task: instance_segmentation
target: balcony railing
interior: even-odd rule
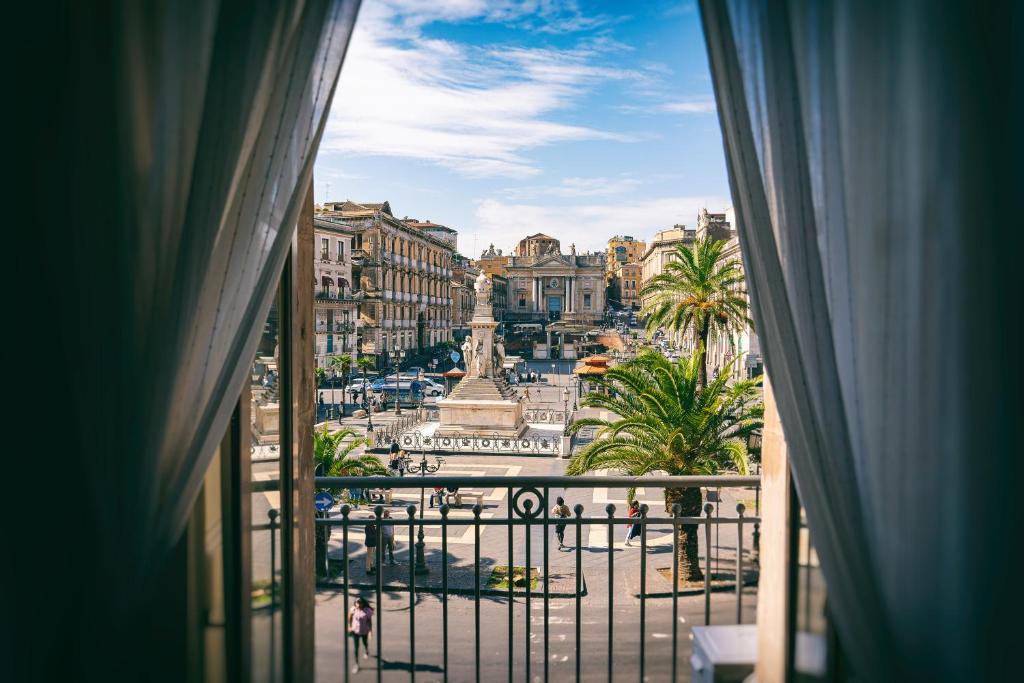
[[[315,292],[315,299],[321,301],[353,301],[351,290],[341,291],[334,289],[320,289]]]
[[[703,515],[683,516],[677,503],[670,514],[655,514],[644,504],[635,517],[606,499],[607,491],[629,489],[759,489],[758,476],[681,477],[563,476],[446,476],[442,475],[393,477],[316,477],[315,486],[342,495],[342,501],[315,521],[341,539],[337,573],[323,580],[319,588],[340,590],[342,600],[324,600],[320,609],[339,610],[345,623],[355,591],[362,591],[374,609],[377,681],[382,680],[384,668],[434,672],[445,680],[491,680],[507,670],[508,679],[571,680],[596,678],[595,667],[605,670],[608,681],[625,667],[639,679],[680,680],[680,594],[692,594],[691,586],[680,584],[678,557],[685,551],[680,530],[696,532],[703,546],[703,622],[710,625],[713,583],[734,593],[736,623],[742,622],[744,589],[755,578],[746,561],[756,562],[756,554],[745,548],[745,533],[753,529],[753,546],[757,541],[758,516],[747,516],[743,503],[736,504],[736,517],[719,517],[710,502],[702,506]],[[735,574],[713,573],[721,545],[713,540],[713,532],[722,527],[735,529]],[[648,563],[666,559],[649,551],[671,548],[671,587],[648,584]],[[579,501],[581,491],[593,492],[588,506],[576,503],[567,519],[553,516],[554,493]],[[400,551],[407,552],[408,567],[385,568],[385,527]],[[339,678],[348,682],[353,660],[349,635],[341,631],[325,636],[344,645]],[[424,515],[423,491],[436,488],[456,490],[437,511]],[[366,490],[382,503],[360,512],[348,504],[345,493]],[[623,554],[622,527],[638,524],[638,556]],[[552,533],[560,525],[567,550],[558,552],[552,571]],[[635,600],[622,594],[626,576],[639,566]],[[374,524],[376,544],[367,547],[364,536],[368,523]],[[364,571],[360,565],[373,552],[375,572]],[[498,562],[504,562],[506,580],[494,583]],[[429,647],[417,638],[417,629],[429,635]],[[671,615],[671,628],[653,626]],[[438,601],[423,600],[419,593],[437,594]],[[492,528],[506,533],[488,535],[486,545],[480,540]],[[471,602],[472,611],[458,608],[461,601]],[[432,547],[428,560],[425,548],[428,539]],[[417,655],[431,662],[417,665]],[[563,632],[567,623],[575,634]],[[584,571],[596,578],[584,580]]]

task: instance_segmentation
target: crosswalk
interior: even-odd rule
[[[416,505],[417,510],[413,538],[418,534],[421,497],[420,488],[413,488],[421,482],[428,490],[422,497],[425,503],[432,488],[429,476],[409,475],[395,481],[396,486],[392,496],[392,502]],[[454,466],[445,465],[443,475],[473,477],[491,475],[514,477],[522,472],[523,467],[519,465],[469,462],[458,461]],[[449,526],[447,543],[452,544],[473,544],[475,540],[474,529],[470,523],[474,517],[470,503],[461,508],[451,508],[447,516],[451,520],[466,520],[467,526]],[[441,524],[431,524],[430,520],[440,520],[441,516],[439,509],[427,507],[423,512],[424,544],[441,545],[443,540]],[[507,495],[507,488],[476,488],[460,487],[460,492],[464,497],[464,501],[471,496],[481,495],[485,505],[500,503]],[[392,518],[404,522],[395,526],[395,542],[409,543],[410,539],[408,518],[404,511],[400,513],[392,512]],[[371,513],[360,511],[353,514],[352,519],[373,517]],[[481,519],[494,519],[494,512],[481,512]],[[490,527],[480,526],[481,540]],[[334,531],[335,542],[341,538],[341,531]],[[411,487],[399,490],[397,484]]]

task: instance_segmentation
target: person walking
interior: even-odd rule
[[[552,515],[559,519],[564,519],[569,518],[571,513],[569,508],[562,497],[557,497],[556,504],[552,510]],[[564,540],[564,536],[566,527],[566,523],[556,523],[555,530],[556,535],[559,545],[559,550],[565,549]]]
[[[389,565],[397,565],[394,557],[395,551],[395,528],[393,524],[382,524],[382,539],[383,543],[382,562],[385,555],[390,555]],[[383,510],[383,519],[391,519],[391,515],[389,510]]]
[[[628,525],[627,524],[625,544],[627,546],[632,546],[631,539],[640,536],[640,522],[633,522]],[[631,518],[636,519],[640,517],[639,503],[635,500],[629,505],[628,512],[628,516]]]
[[[429,500],[429,507],[434,509],[435,505],[435,497],[436,499],[438,507],[442,505],[443,500],[442,499],[444,488],[442,487],[434,487]]]
[[[370,517],[364,528],[365,535],[364,542],[367,554],[366,559],[366,574],[374,574],[376,570],[376,558],[378,535],[377,524],[373,521],[375,517]]]
[[[362,641],[364,658],[369,658],[368,640],[372,631],[373,609],[363,597],[358,597],[348,615],[348,631],[352,638],[355,652],[355,663],[353,667],[353,673],[359,672],[359,645]]]
[[[400,450],[397,456],[398,472],[400,477],[404,477],[405,472],[407,463],[407,455],[404,450]]]
[[[523,396],[524,402],[530,401],[530,392],[528,387],[524,389],[524,393]]]

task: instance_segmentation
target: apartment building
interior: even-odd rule
[[[396,350],[419,352],[451,339],[451,280],[455,241],[446,228],[442,237],[436,230],[424,230],[394,217],[389,203],[359,203],[346,201],[325,203],[319,219],[348,226],[354,234],[352,261],[353,282],[358,300],[359,349],[361,353],[382,356]]]

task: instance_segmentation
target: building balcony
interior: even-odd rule
[[[342,335],[347,334],[351,334],[355,332],[357,328],[355,324],[351,323],[336,323],[332,324],[319,324],[315,325],[315,333],[330,333]]]
[[[351,290],[325,289],[317,289],[314,296],[316,301],[339,302],[349,302],[353,301]]]

